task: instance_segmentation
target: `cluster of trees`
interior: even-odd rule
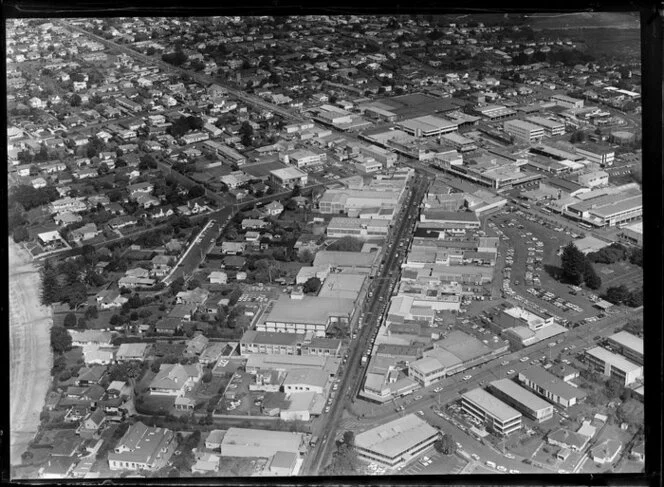
[[[248,121],[244,121],[241,125],[239,131],[241,138],[241,143],[245,146],[249,147],[252,145],[254,132],[253,128]]]
[[[587,256],[590,261],[596,263],[611,264],[629,259],[632,264],[642,266],[643,253],[641,248],[628,249],[628,248],[618,243],[613,243],[610,245],[603,248],[596,252],[590,252]]]
[[[440,439],[437,440],[434,444],[434,448],[441,453],[445,455],[451,455],[455,453],[457,448],[456,443],[452,437],[448,433],[443,433]]]
[[[10,192],[9,199],[9,205],[20,204],[26,211],[35,208],[45,205],[59,198],[59,194],[54,186],[45,186],[47,187],[37,189],[30,185],[19,185],[13,187]]]
[[[321,280],[316,277],[311,277],[304,283],[303,288],[303,292],[307,294],[316,294],[319,290],[321,286]]]
[[[591,289],[599,289],[602,283],[591,262],[576,246],[572,241],[563,249],[562,260],[562,278],[564,282],[574,285],[578,285],[583,282]]]
[[[174,122],[169,129],[170,135],[176,138],[180,137],[186,133],[192,130],[199,130],[203,128],[204,124],[203,120],[199,117],[191,116],[182,116]]]
[[[574,131],[571,136],[569,141],[572,143],[580,143],[585,141],[586,137],[585,131],[579,130]]]
[[[614,286],[607,289],[603,299],[615,305],[619,305],[624,304],[631,307],[640,307],[643,303],[643,288],[631,291],[624,285],[620,285],[618,286]]]
[[[72,347],[72,339],[66,328],[59,326],[51,326],[50,336],[51,348],[55,354],[62,354],[71,349]]]
[[[358,473],[359,469],[359,463],[356,451],[355,450],[355,434],[351,431],[345,431],[341,441],[337,443],[337,448],[333,455],[332,463],[326,468],[326,473],[333,475],[344,475]]]
[[[181,50],[177,50],[170,53],[166,53],[162,55],[162,61],[166,62],[175,66],[180,66],[188,61],[188,56]]]
[[[548,53],[537,51],[531,55],[528,55],[522,52],[513,57],[513,64],[518,65],[530,64],[540,62],[548,62],[552,64],[560,63],[570,67],[579,64],[584,64],[595,61],[594,56],[576,49],[563,49],[561,50],[553,50]]]
[[[42,284],[41,303],[46,306],[56,303],[69,303],[70,309],[74,309],[83,303],[87,300],[87,285],[81,280],[87,276],[80,262],[78,258],[74,260],[64,261],[55,266],[47,259],[41,269]],[[81,258],[85,263],[85,256]]]

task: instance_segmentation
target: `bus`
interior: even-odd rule
[[[522,202],[518,204],[521,204],[519,205],[526,209],[530,209],[531,208],[530,204],[524,203]]]
[[[577,224],[582,228],[586,229],[587,230],[592,230],[593,226],[592,228],[590,225],[580,222]]]
[[[553,212],[548,208],[544,207],[540,209],[542,210],[541,211],[548,214],[550,214]]]

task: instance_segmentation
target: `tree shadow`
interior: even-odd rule
[[[548,275],[557,281],[560,281],[562,276],[562,268],[554,265],[548,264],[544,264],[543,268]]]

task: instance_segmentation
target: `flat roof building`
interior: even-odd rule
[[[289,452],[297,454],[299,456],[306,451],[305,435],[301,433],[291,432],[273,431],[261,429],[239,428],[232,427],[228,429],[221,442],[221,455],[229,457],[250,457],[271,458],[278,452]]]
[[[354,299],[331,297],[303,296],[299,299],[292,299],[283,295],[276,301],[272,302],[266,311],[264,320],[256,325],[257,331],[285,331],[295,333],[313,332],[317,336],[324,337],[327,329],[332,323],[348,323],[354,310]]]
[[[622,385],[627,386],[633,383],[637,380],[643,378],[643,366],[635,364],[631,362],[622,356],[609,351],[601,347],[594,347],[585,352],[587,362],[590,369],[601,373],[606,376],[618,380]]]
[[[290,355],[296,355],[304,340],[305,333],[268,332],[252,330],[247,330],[242,337],[240,341],[240,354],[246,355],[253,353],[285,354]]]
[[[442,134],[453,132],[458,130],[458,124],[449,120],[431,115],[426,115],[419,117],[403,121],[398,124],[405,132],[416,137],[429,137],[438,136]]]
[[[643,338],[640,338],[626,331],[621,331],[608,337],[608,342],[612,348],[613,348],[629,360],[639,365],[643,365]]]
[[[333,217],[330,221],[326,231],[329,238],[341,238],[349,236],[363,239],[378,238],[383,239],[387,236],[390,226],[390,221],[381,219],[361,218]]]
[[[404,465],[431,447],[440,438],[440,432],[425,421],[414,414],[410,414],[356,435],[355,440],[355,449],[360,457],[390,467]]]
[[[526,118],[526,122],[527,121],[536,125],[543,127],[545,135],[550,137],[554,136],[563,135],[565,132],[565,125],[564,123],[542,117],[535,116],[531,116]]]
[[[543,422],[553,417],[553,405],[542,399],[538,396],[517,384],[509,379],[502,379],[489,383],[489,389],[492,394],[523,413],[530,418],[538,422]]]
[[[462,408],[469,414],[486,423],[487,427],[491,429],[498,434],[503,436],[507,436],[519,430],[522,426],[521,422],[522,416],[519,412],[507,404],[480,388],[477,388],[462,394]]]
[[[544,128],[539,125],[520,120],[508,120],[503,123],[503,129],[509,134],[513,136],[517,141],[529,143],[538,142],[544,135]]]

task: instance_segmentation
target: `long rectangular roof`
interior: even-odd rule
[[[597,346],[586,351],[587,354],[597,358],[626,373],[634,371],[642,368],[643,367],[628,360],[622,356],[609,351],[601,347]]]
[[[640,354],[643,355],[643,339],[636,336],[628,332],[624,331],[621,331],[609,337],[609,339],[614,341],[622,346]]]
[[[517,384],[509,379],[500,379],[489,383],[490,387],[492,387],[503,393],[507,396],[512,398],[532,411],[538,411],[544,409],[551,408],[552,405],[538,396]]]
[[[563,380],[551,374],[544,369],[538,366],[532,366],[519,372],[519,377],[523,376],[525,378],[551,393],[567,400],[574,398],[581,398],[587,395],[583,390],[572,386]]]
[[[470,402],[475,404],[492,416],[503,422],[522,416],[519,412],[507,404],[480,388],[476,388],[465,393],[461,396]]]
[[[358,434],[355,438],[355,445],[387,457],[392,458],[397,456],[420,443],[439,433],[438,430],[414,414],[410,414],[405,416]]]

